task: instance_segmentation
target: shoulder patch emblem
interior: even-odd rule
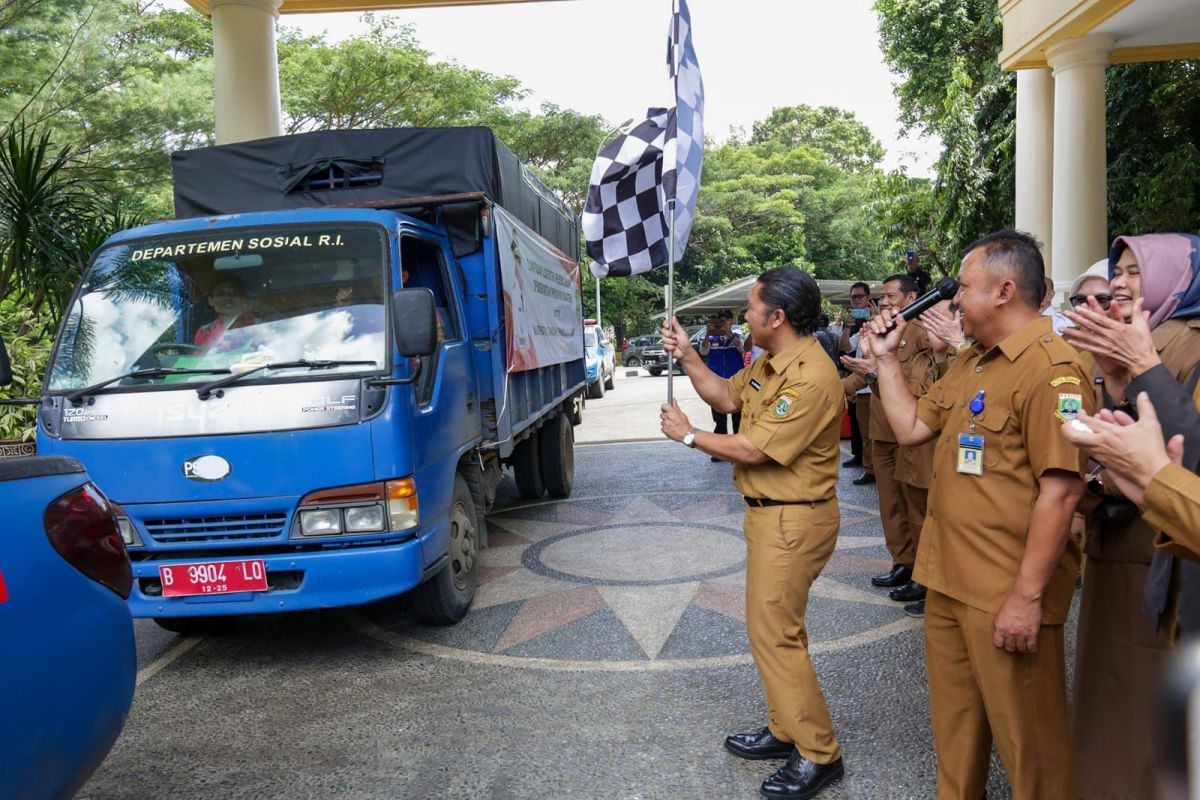
[[[774,407],[774,413],[777,418],[786,418],[790,412],[793,402],[799,398],[799,394],[792,390],[783,390],[776,399]]]
[[[1061,422],[1067,422],[1075,420],[1082,406],[1082,394],[1060,393],[1058,397],[1055,415]]]
[[[1081,380],[1074,376],[1061,376],[1050,381],[1050,387],[1057,387],[1063,384],[1069,384],[1077,386],[1081,385]]]

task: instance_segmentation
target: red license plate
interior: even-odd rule
[[[266,591],[268,587],[264,560],[227,561],[163,566],[159,568],[164,597],[170,597],[226,594],[251,591]]]

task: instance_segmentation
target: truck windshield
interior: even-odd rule
[[[214,370],[247,371],[267,363],[328,360],[339,364],[319,372],[303,368],[265,372],[255,380],[328,379],[328,375],[379,371],[387,365],[385,247],[384,231],[372,225],[315,224],[241,230],[213,230],[109,245],[98,252],[67,315],[50,373],[49,390],[67,392],[113,380],[107,391],[152,385],[211,382]]]

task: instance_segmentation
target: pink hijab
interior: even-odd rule
[[[1143,309],[1152,313],[1147,324],[1152,329],[1169,318],[1197,316],[1200,311],[1200,237],[1176,233],[1162,233],[1136,236],[1121,236],[1114,239],[1109,258],[1109,279],[1113,276],[1115,266],[1125,248],[1132,250],[1140,269],[1143,304]]]

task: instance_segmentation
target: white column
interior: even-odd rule
[[[1045,52],[1055,80],[1053,153],[1053,276],[1057,285],[1068,283],[1107,254],[1107,217],[1105,71],[1116,39],[1110,35],[1092,35],[1059,43],[1048,48]]]
[[[1054,124],[1054,80],[1049,69],[1029,69],[1017,71],[1015,154],[1015,228],[1033,234],[1041,243],[1049,275],[1052,265],[1052,195]]]
[[[214,41],[215,117],[215,134],[218,145],[281,135],[281,112],[275,32],[275,23],[282,0],[211,0],[209,8],[212,18]]]

